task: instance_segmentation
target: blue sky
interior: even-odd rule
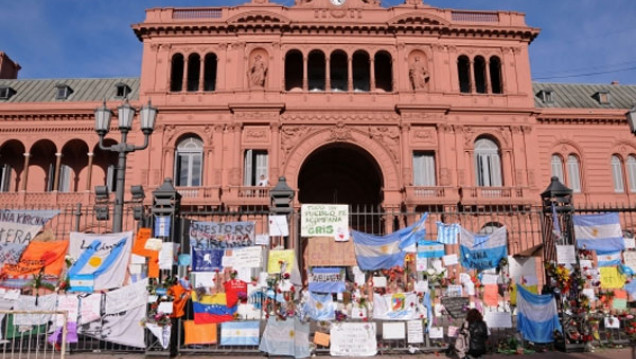
[[[144,10],[151,7],[224,6],[242,4],[242,0],[4,0],[0,13],[0,49],[23,66],[18,78],[136,77],[140,75],[142,47],[130,28],[131,24],[142,22],[145,16]],[[533,80],[542,82],[607,83],[616,80],[623,84],[636,84],[636,0],[424,0],[426,4],[443,8],[487,10],[497,9],[524,12],[528,25],[542,29],[540,35],[530,46],[531,67]],[[403,0],[381,0],[384,7],[400,4]],[[274,0],[288,6],[293,5],[293,0]]]

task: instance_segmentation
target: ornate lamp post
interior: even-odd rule
[[[113,113],[106,106],[105,101],[102,107],[98,107],[95,111],[95,130],[99,137],[99,148],[105,150],[118,153],[118,164],[116,170],[116,190],[115,203],[113,213],[113,232],[122,232],[125,176],[126,162],[126,157],[128,153],[133,152],[147,148],[150,134],[154,131],[157,109],[151,106],[150,102],[140,110],[141,129],[144,135],[144,144],[141,146],[137,146],[127,143],[127,136],[132,127],[132,122],[136,111],[127,101],[118,108],[118,127],[121,134],[121,141],[117,144],[106,147],[103,144],[103,140],[110,128],[110,121]]]

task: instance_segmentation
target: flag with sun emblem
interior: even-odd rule
[[[221,324],[221,339],[220,344],[223,346],[255,346],[259,345],[260,333],[260,321],[235,321],[233,322],[225,322]]]
[[[371,270],[388,269],[396,266],[403,267],[404,263],[405,252],[400,248],[401,238],[397,232],[383,236],[378,236],[359,232],[354,230],[352,233],[357,262],[360,269],[367,271]]]
[[[309,340],[309,322],[303,323],[296,317],[284,320],[279,320],[274,317],[270,317],[267,322],[259,347],[260,350],[272,356],[292,356],[296,358],[306,358],[310,356],[311,352]]]
[[[573,215],[574,231],[577,248],[597,251],[608,252],[624,250],[625,246],[618,213],[616,212],[610,212],[612,213],[584,215]]]
[[[324,294],[312,293],[310,292],[305,303],[303,307],[304,314],[313,320],[318,321],[329,321],[335,319],[335,313],[336,305],[333,301],[332,294]]]
[[[76,232],[71,232],[69,254],[74,263],[68,271],[72,291],[89,292],[107,289],[118,288],[122,286],[125,278],[132,247],[132,232],[101,234],[88,234]]]

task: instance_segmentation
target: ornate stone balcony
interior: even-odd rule
[[[227,205],[232,206],[254,205],[261,206],[269,206],[270,202],[270,196],[269,192],[272,187],[246,186],[232,186],[228,188],[228,190],[223,192],[222,197],[222,202]]]
[[[176,189],[181,196],[181,205],[218,205],[221,203],[220,196],[220,187],[216,186],[212,187],[176,187]]]
[[[436,186],[432,187],[412,186],[405,187],[406,196],[405,200],[407,204],[412,205],[441,204],[456,204],[459,199],[457,187],[448,187]]]
[[[461,187],[460,195],[462,203],[467,205],[498,204],[530,204],[538,201],[538,198],[532,198],[529,189],[524,187]]]

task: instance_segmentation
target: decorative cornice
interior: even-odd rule
[[[548,117],[538,116],[537,119],[537,123],[542,124],[556,124],[579,125],[587,124],[600,125],[623,125],[627,124],[627,119],[624,117],[596,117],[592,118],[578,117],[560,117],[552,116]]]
[[[349,124],[353,124],[359,122],[366,125],[370,122],[395,122],[399,121],[399,117],[397,114],[388,112],[384,113],[358,113],[330,114],[303,114],[296,113],[290,114],[285,114],[281,115],[281,121],[286,122],[313,122],[311,123],[329,122],[334,123],[345,122]]]

